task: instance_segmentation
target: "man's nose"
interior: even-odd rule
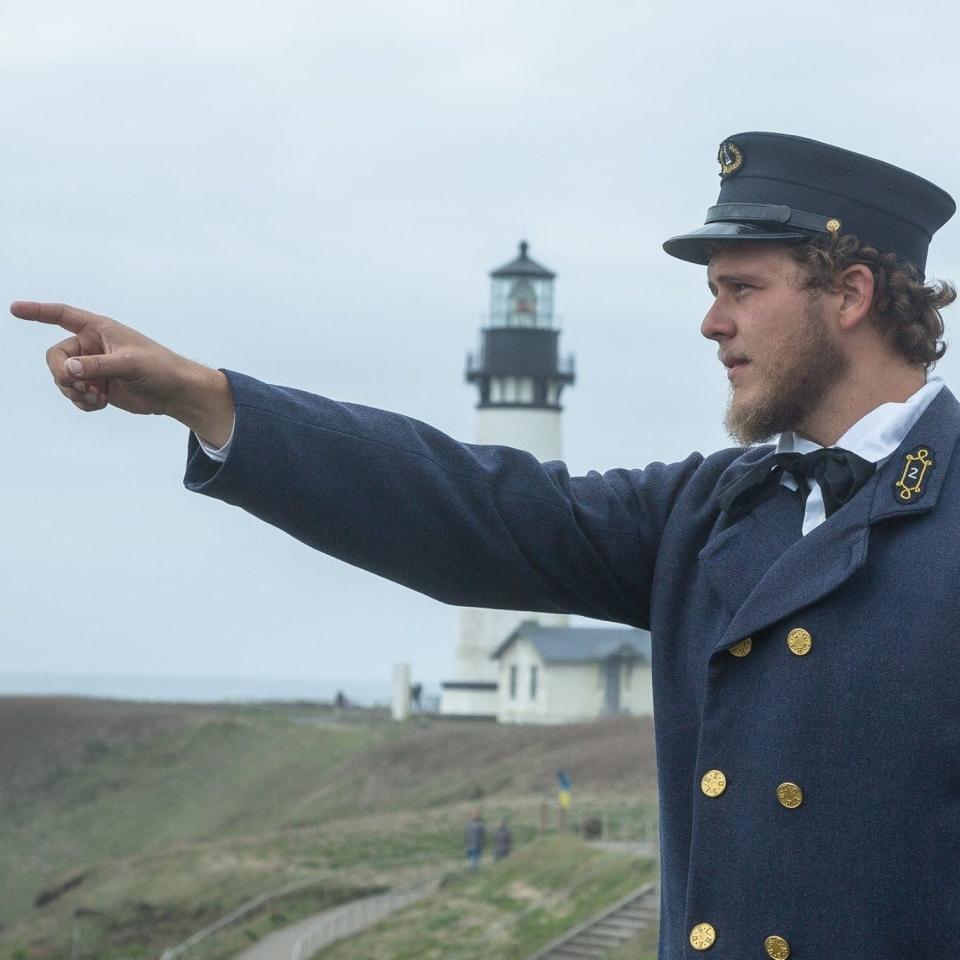
[[[701,323],[701,332],[704,337],[716,341],[733,338],[735,326],[729,314],[722,306],[721,299],[716,297]]]

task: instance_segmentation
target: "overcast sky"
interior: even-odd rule
[[[709,300],[703,269],[667,258],[659,246],[666,237],[699,224],[718,191],[716,148],[726,134],[771,129],[830,141],[907,167],[960,195],[956,6],[943,3],[675,3],[388,0],[151,3],[0,1],[0,299],[59,300],[107,313],[198,360],[343,399],[400,410],[472,440],[475,396],[463,380],[464,362],[488,306],[488,271],[512,258],[522,236],[536,259],[555,270],[563,349],[576,354],[579,375],[564,412],[565,454],[573,471],[643,464],[721,447],[726,378],[698,325]],[[1,338],[8,369],[0,478],[0,670],[28,672],[387,678],[393,660],[407,660],[426,681],[449,676],[457,629],[456,611],[318,554],[234,509],[182,490],[186,431],[173,421],[77,412],[52,386],[42,356],[57,334],[7,317]],[[928,274],[960,277],[960,228],[955,220],[933,242]],[[960,380],[960,346],[938,368],[950,385]]]

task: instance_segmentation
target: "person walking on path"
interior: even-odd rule
[[[474,810],[467,822],[464,833],[464,845],[469,868],[474,871],[479,867],[486,839],[486,827],[479,812]]]

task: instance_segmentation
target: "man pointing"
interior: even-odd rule
[[[956,209],[948,194],[912,173],[839,148],[781,134],[747,133],[727,138],[718,150],[722,189],[703,226],[666,242],[668,254],[705,266],[713,301],[701,329],[715,343],[731,387],[727,429],[743,446],[671,463],[571,477],[560,462],[542,464],[521,450],[461,444],[419,421],[203,368],[107,318],[62,306],[16,302],[15,315],[62,326],[72,335],[47,354],[59,390],[86,412],[111,404],[133,412],[168,414],[191,428],[186,486],[240,506],[316,548],[452,604],[580,614],[649,628],[652,634],[662,853],[661,957],[816,959],[855,956],[894,960],[942,956],[960,922],[960,665],[960,404],[928,370],[943,351],[940,311],[956,297],[951,286],[924,281],[929,239]]]

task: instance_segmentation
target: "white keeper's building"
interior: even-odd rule
[[[649,633],[633,629],[570,627],[565,615],[466,608],[461,611],[454,677],[442,683],[441,713],[452,717],[547,723],[581,720],[612,713],[653,713],[649,668]],[[480,331],[479,350],[468,355],[466,379],[478,389],[476,443],[512,446],[529,451],[541,461],[562,460],[561,393],[575,379],[573,358],[559,356],[559,331],[554,324],[554,273],[529,257],[527,243],[521,241],[517,258],[492,272],[489,322]]]
[[[619,713],[640,715],[653,713],[649,633],[638,629],[555,627],[544,627],[533,621],[525,621],[518,626],[492,655],[498,664],[498,721],[513,723],[553,723],[576,722]]]

